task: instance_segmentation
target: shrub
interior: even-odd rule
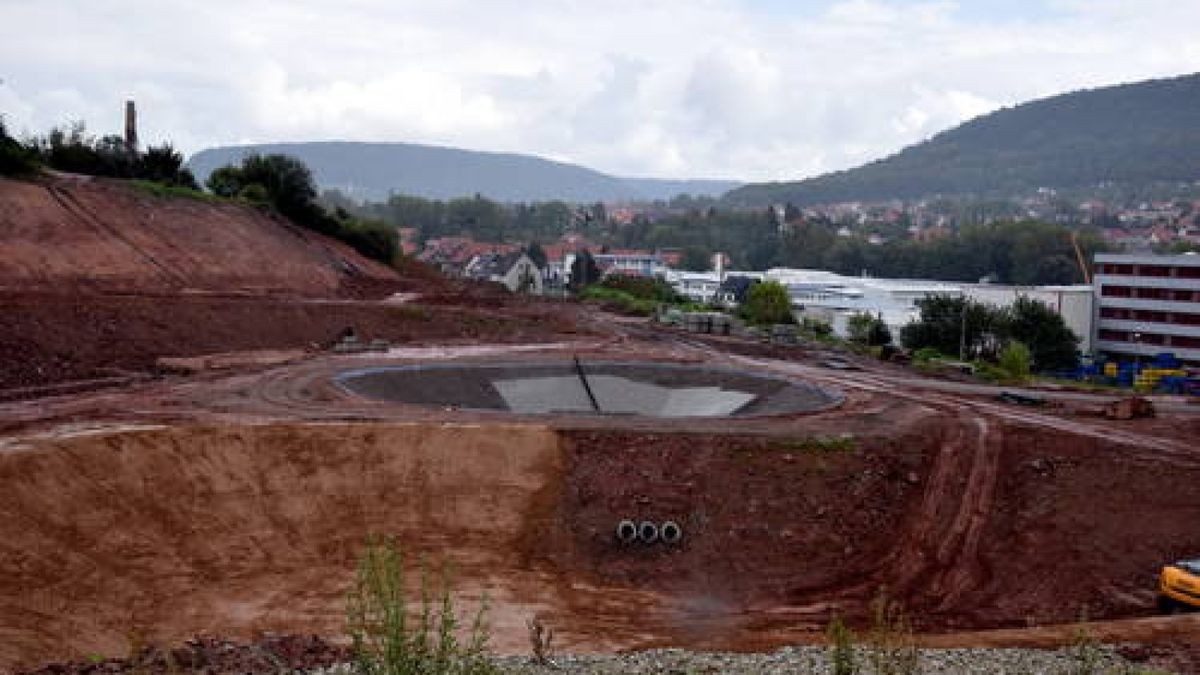
[[[602,274],[589,250],[585,249],[577,252],[569,272],[569,280],[568,287],[573,291],[577,292],[588,286],[600,282]]]
[[[156,182],[167,186],[198,190],[199,188],[191,171],[183,166],[183,156],[168,143],[148,147],[145,152],[132,151],[121,136],[109,135],[97,138],[88,134],[84,122],[77,122],[65,128],[54,128],[40,138],[35,137],[22,146],[18,145],[31,161],[39,162],[53,169],[73,173]],[[0,137],[5,137],[0,129]]]
[[[8,135],[3,117],[0,115],[0,175],[24,175],[36,172],[37,164],[35,155],[23,145]]]
[[[168,143],[158,146],[149,146],[144,153],[137,157],[134,172],[135,177],[143,180],[157,182],[165,185],[185,188],[193,190],[199,190],[199,186],[190,170],[184,167],[183,156]]]
[[[913,360],[917,362],[923,363],[941,359],[945,357],[943,355],[938,349],[931,347],[924,347],[916,350],[913,354]]]
[[[746,301],[742,309],[745,319],[751,323],[758,325],[789,324],[796,323],[792,312],[791,301],[786,288],[777,282],[768,281],[756,284],[749,290]]]
[[[187,187],[167,185],[158,182],[139,180],[133,180],[130,185],[142,191],[157,197],[168,198],[184,198],[210,202],[217,202],[221,201],[218,197],[204,192]]]
[[[889,598],[885,589],[881,589],[872,603],[872,626],[867,635],[867,657],[876,675],[909,675],[918,672],[920,656],[910,623],[899,603]]]
[[[444,567],[439,575],[439,588],[434,588],[429,569],[422,563],[420,610],[412,617],[407,602],[405,559],[393,539],[377,539],[369,541],[359,564],[354,585],[347,599],[346,616],[356,672],[367,675],[492,675],[500,672],[488,657],[487,646],[489,635],[486,620],[486,597],[476,614],[465,643],[458,638],[460,622],[453,605],[450,575]]]
[[[804,334],[817,339],[824,339],[831,338],[833,333],[832,325],[829,322],[806,316],[801,318],[800,331]]]
[[[1088,613],[1086,607],[1082,607],[1072,637],[1072,641],[1067,650],[1069,661],[1062,671],[1062,675],[1097,675],[1107,670],[1102,668],[1104,657],[1099,641],[1093,636],[1088,628]]]
[[[396,229],[377,220],[358,220],[350,218],[340,222],[339,232],[335,234],[336,238],[346,243],[364,256],[386,263],[390,263],[399,249],[399,236]]]
[[[671,286],[661,279],[656,278],[636,277],[614,274],[605,278],[600,285],[605,288],[622,291],[636,298],[670,304],[680,304],[682,300]]]
[[[835,615],[826,630],[826,635],[829,643],[828,656],[830,671],[833,675],[854,675],[860,671],[855,656],[854,641],[854,634],[843,622],[840,617]]]
[[[1023,343],[1016,341],[1011,341],[1003,348],[999,356],[998,368],[1013,382],[1023,382],[1029,379],[1031,370],[1031,357],[1030,350]]]
[[[579,296],[581,300],[599,302],[608,308],[618,312],[639,316],[651,316],[656,312],[658,303],[654,301],[636,297],[624,291],[618,290],[601,285],[593,285],[585,288],[581,291]]]
[[[870,346],[881,346],[892,343],[892,336],[890,330],[881,317],[873,316],[868,313],[856,313],[847,320],[847,331],[849,340],[854,343]]]

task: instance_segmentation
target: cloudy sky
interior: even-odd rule
[[[791,180],[876,159],[984,112],[1062,91],[1200,71],[1200,0],[242,0],[0,0],[0,109],[12,130],[29,132],[82,118],[95,133],[119,133],[125,98],[138,100],[143,141],[170,139],[187,153],[215,144],[332,139],[417,142],[537,154],[623,175]]]

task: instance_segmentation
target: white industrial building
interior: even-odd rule
[[[856,314],[865,313],[881,317],[898,340],[900,328],[920,318],[918,301],[931,295],[962,297],[997,307],[1009,306],[1022,296],[1043,302],[1062,316],[1066,324],[1080,339],[1080,352],[1090,354],[1093,348],[1094,292],[1092,285],[1044,286],[1017,286],[845,276],[822,270],[774,268],[764,272],[669,272],[665,278],[682,295],[696,302],[715,303],[724,276],[744,276],[779,283],[787,288],[796,314],[827,321],[838,335],[846,336],[848,319]]]
[[[860,312],[881,317],[896,337],[903,326],[919,319],[918,301],[928,296],[938,294],[969,298],[977,302],[999,307],[1009,306],[1022,296],[1041,301],[1062,315],[1066,324],[1080,339],[1080,352],[1090,353],[1092,347],[1093,289],[1091,285],[1028,287],[919,280],[902,280],[843,276],[828,271],[776,268],[767,271],[766,278],[780,283],[787,287],[797,313],[824,319],[832,325],[836,333],[845,336],[848,318]]]

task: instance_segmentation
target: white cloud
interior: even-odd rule
[[[1200,5],[1175,1],[1047,0],[1048,9],[1024,16],[1009,10],[1002,21],[976,13],[973,3],[917,0],[849,0],[791,4],[767,11],[750,0],[498,0],[494,2],[395,0],[177,0],[167,3],[144,0],[0,0],[0,108],[14,128],[36,131],[81,118],[98,134],[120,129],[123,99],[138,99],[145,140],[171,139],[188,152],[218,143],[329,138],[423,142],[534,153],[621,174],[787,179],[843,168],[893,152],[980,113],[1060,91],[1200,70],[1200,47],[1191,34],[1200,21]]]

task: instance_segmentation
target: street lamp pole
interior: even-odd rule
[[[960,316],[960,343],[959,358],[960,362],[965,362],[966,336],[967,299],[964,296]]]

